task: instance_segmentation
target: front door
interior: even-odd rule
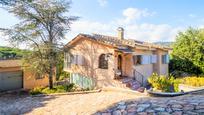
[[[121,72],[120,76],[122,76],[122,56],[120,55],[118,55],[118,72],[119,70]]]

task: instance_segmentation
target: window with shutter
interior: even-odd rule
[[[157,63],[157,55],[151,55],[151,63]]]
[[[162,55],[162,63],[164,64],[168,64],[169,62],[169,55],[168,54],[166,55]]]
[[[170,58],[169,60],[169,55],[167,53],[166,58],[166,62],[168,65]]]
[[[150,64],[150,55],[142,55],[142,64]]]
[[[71,56],[68,52],[67,55],[67,68],[71,68]]]
[[[73,55],[73,57],[71,63],[71,64],[75,64],[73,65],[77,64],[77,58],[78,56],[77,55]]]
[[[67,68],[67,53],[65,51],[64,56],[64,68]]]
[[[64,55],[64,67],[66,68],[70,68],[71,66],[71,57],[69,53],[67,52],[65,52]]]
[[[84,59],[85,61],[84,56],[80,55],[78,55],[78,56],[78,65],[79,65],[83,66],[84,64]]]
[[[141,65],[142,63],[142,56],[140,55],[134,55],[133,57],[133,61],[134,65]]]

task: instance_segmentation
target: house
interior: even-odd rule
[[[26,89],[24,90],[31,89],[37,87],[43,87],[48,86],[49,82],[48,77],[46,76],[39,76],[32,71],[30,70],[26,70],[22,68],[21,60],[0,60],[0,92],[3,91],[15,90],[22,89]]]
[[[169,58],[168,53],[171,48],[157,45],[151,43],[143,42],[131,39],[124,39],[124,29],[119,26],[118,30],[118,35],[117,37],[95,34],[92,35],[82,34],[77,35],[77,36],[65,45],[64,71],[70,72],[72,76],[78,75],[92,78],[97,82],[97,86],[101,87],[106,86],[117,86],[115,81],[122,78],[130,78],[135,80],[144,85],[147,83],[147,78],[154,73],[156,73],[160,75],[164,75],[168,74],[168,68]]]

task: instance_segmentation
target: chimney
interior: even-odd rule
[[[122,27],[118,27],[117,32],[118,30],[118,39],[124,39],[124,29]]]

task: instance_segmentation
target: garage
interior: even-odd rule
[[[16,90],[19,89],[23,88],[23,72],[21,71],[12,71],[8,72],[0,72],[0,91]]]
[[[20,60],[0,60],[0,92],[4,91],[8,91],[22,89],[23,87],[23,72],[21,67],[21,63]]]

